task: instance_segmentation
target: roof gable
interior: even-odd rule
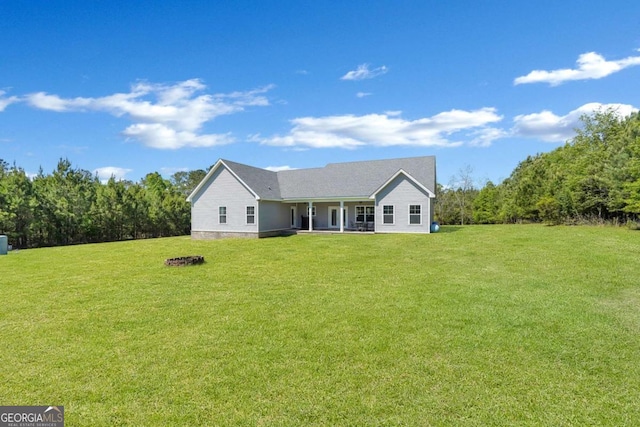
[[[215,171],[221,167],[225,167],[230,173],[258,199],[277,200],[281,200],[276,172],[275,172],[238,163],[227,160],[219,159],[203,179],[187,198],[187,201],[191,201],[211,178]]]
[[[413,177],[402,169],[400,169],[377,189],[371,194],[370,198],[374,200],[378,193],[388,186],[391,182],[395,180],[398,176],[402,175],[406,177],[410,181],[419,188],[426,192],[430,198],[435,198],[435,193],[427,188]]]
[[[256,195],[258,199],[269,200],[277,200],[281,199],[280,189],[277,174],[277,172],[271,171],[234,162],[227,160],[222,160],[234,174]]]

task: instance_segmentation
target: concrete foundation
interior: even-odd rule
[[[192,239],[201,240],[208,240],[230,238],[256,238],[277,237],[279,236],[296,234],[296,230],[272,230],[274,231],[256,232],[230,232],[208,231],[192,231],[191,234]]]

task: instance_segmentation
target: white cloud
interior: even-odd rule
[[[356,92],[356,97],[361,98],[362,98],[373,95],[371,94],[373,93],[365,92],[358,92],[357,94]]]
[[[501,129],[489,127],[484,127],[469,133],[472,138],[467,145],[481,147],[489,147],[496,140],[509,136],[508,132]]]
[[[27,103],[36,108],[46,110],[58,112],[81,111],[87,108],[91,103],[91,99],[85,98],[63,99],[56,95],[50,95],[44,92],[40,92],[38,93],[30,94],[25,97]]]
[[[249,91],[244,92],[238,91],[227,94],[221,94],[215,95],[221,99],[232,99],[235,106],[269,106],[269,99],[261,95],[276,87],[272,84]]]
[[[380,67],[372,69],[369,69],[369,64],[360,64],[356,70],[349,71],[345,75],[341,77],[341,80],[359,80],[370,79],[384,74],[388,72],[388,68],[384,65]]]
[[[290,170],[295,170],[298,168],[294,168],[287,165],[283,165],[285,166],[269,166],[265,168],[267,170],[274,171],[274,172]]]
[[[455,139],[456,134],[463,137],[471,136],[481,130],[486,129],[488,124],[500,121],[502,117],[497,114],[494,108],[484,108],[474,111],[453,110],[430,117],[414,120],[403,120],[397,112],[359,116],[351,115],[297,118],[291,121],[293,126],[289,133],[282,136],[278,135],[267,138],[253,137],[263,144],[288,147],[335,148],[353,149],[364,146],[435,146],[448,147],[460,145],[464,142]],[[490,132],[485,131],[484,144],[489,143]]]
[[[9,105],[13,103],[19,102],[19,98],[15,96],[7,97],[3,97],[6,93],[5,91],[1,90],[0,91],[0,112],[4,111],[5,108]]]
[[[612,104],[588,103],[574,110],[563,116],[559,116],[550,111],[545,110],[538,113],[523,115],[519,115],[514,118],[514,126],[510,132],[514,136],[532,138],[536,138],[546,142],[563,142],[575,136],[575,129],[581,126],[580,116],[588,115],[598,111],[612,110],[622,117],[627,116],[638,109],[630,105],[624,104]]]
[[[229,144],[235,142],[235,140],[230,133],[224,134],[205,134],[201,135],[187,130],[177,130],[169,126],[159,123],[138,123],[128,127],[123,131],[123,135],[139,140],[151,148],[164,149],[177,149],[185,147],[208,147]]]
[[[517,77],[514,81],[514,85],[533,83],[547,83],[552,86],[557,86],[567,81],[593,79],[599,79],[632,66],[640,65],[640,56],[632,56],[616,61],[608,61],[600,54],[593,52],[589,52],[580,55],[576,61],[577,65],[577,69],[559,69],[550,71],[540,70],[535,70],[524,76]]]
[[[98,168],[93,171],[95,175],[97,175],[101,182],[106,183],[112,176],[117,180],[121,180],[125,179],[126,174],[132,171],[131,169],[122,168],[118,167],[110,166]]]
[[[36,108],[58,112],[83,111],[99,111],[108,113],[118,117],[128,117],[133,123],[122,132],[127,137],[137,139],[149,147],[161,149],[176,149],[184,147],[206,147],[234,142],[230,134],[200,134],[203,125],[219,116],[237,113],[249,106],[269,106],[269,100],[264,94],[275,86],[271,85],[245,92],[239,91],[226,94],[198,94],[207,88],[199,79],[193,79],[170,85],[139,82],[133,85],[129,93],[121,93],[95,98],[84,98],[80,97],[67,99],[41,92],[25,96],[25,101]]]

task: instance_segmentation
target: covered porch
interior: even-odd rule
[[[359,199],[357,200],[312,200],[298,201],[291,204],[291,227],[301,231],[355,232],[375,232],[375,204],[373,200]]]

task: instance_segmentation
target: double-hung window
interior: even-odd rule
[[[219,206],[219,224],[226,224],[227,222],[227,210],[226,206]]]
[[[422,222],[421,209],[421,205],[409,205],[409,224],[416,225],[420,225]]]
[[[356,209],[356,222],[374,222],[375,214],[375,206],[356,206],[355,211]]]
[[[246,209],[246,223],[249,224],[255,224],[255,207],[253,206],[247,206]]]
[[[394,224],[394,206],[392,205],[383,205],[383,224]]]

